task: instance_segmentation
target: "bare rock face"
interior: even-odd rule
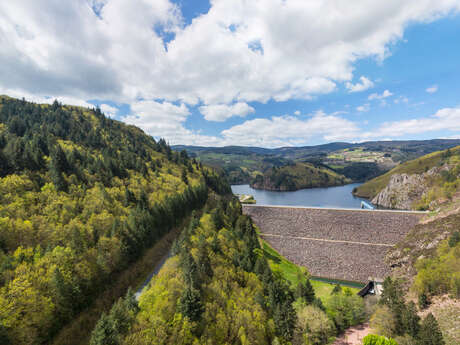
[[[405,174],[393,174],[387,186],[372,199],[372,203],[383,207],[395,209],[411,209],[414,202],[420,200],[423,195],[427,190],[426,180],[424,174],[415,174],[411,175]]]
[[[440,167],[434,167],[422,174],[393,174],[387,186],[372,199],[372,203],[388,208],[395,209],[403,209],[405,210],[412,209],[414,202],[420,201],[422,197],[429,189],[430,181],[438,175],[444,170],[448,171],[451,167],[447,165]]]

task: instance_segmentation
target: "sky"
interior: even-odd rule
[[[33,101],[51,103],[55,98],[66,104],[99,107],[107,116],[139,127],[157,139],[163,137],[171,144],[214,146],[236,145],[270,147],[314,145],[338,141],[356,142],[378,140],[460,138],[460,0],[207,0],[17,0],[0,2],[0,93]]]

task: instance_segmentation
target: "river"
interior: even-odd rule
[[[284,192],[260,190],[253,189],[248,185],[231,185],[234,194],[246,194],[253,195],[258,205],[298,206],[336,208],[361,208],[361,201],[366,201],[370,203],[368,200],[356,197],[352,193],[353,189],[362,184],[358,183],[353,183],[342,186],[321,188],[300,189],[302,190]]]

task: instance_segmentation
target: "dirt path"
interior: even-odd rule
[[[350,328],[331,345],[362,345],[363,339],[364,337],[370,333],[370,328],[368,323],[367,323],[360,325]]]

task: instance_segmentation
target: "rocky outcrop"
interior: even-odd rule
[[[382,190],[371,200],[373,204],[387,208],[408,210],[413,208],[414,203],[420,201],[423,196],[430,188],[430,180],[437,175],[441,173],[442,170],[449,170],[449,166],[446,165],[441,167],[435,167],[424,173],[420,174],[393,174],[387,186]]]
[[[387,186],[372,199],[372,203],[379,206],[395,209],[411,209],[414,201],[419,200],[427,190],[427,187],[425,183],[425,179],[422,175],[416,174],[411,175],[405,174],[393,174]]]

